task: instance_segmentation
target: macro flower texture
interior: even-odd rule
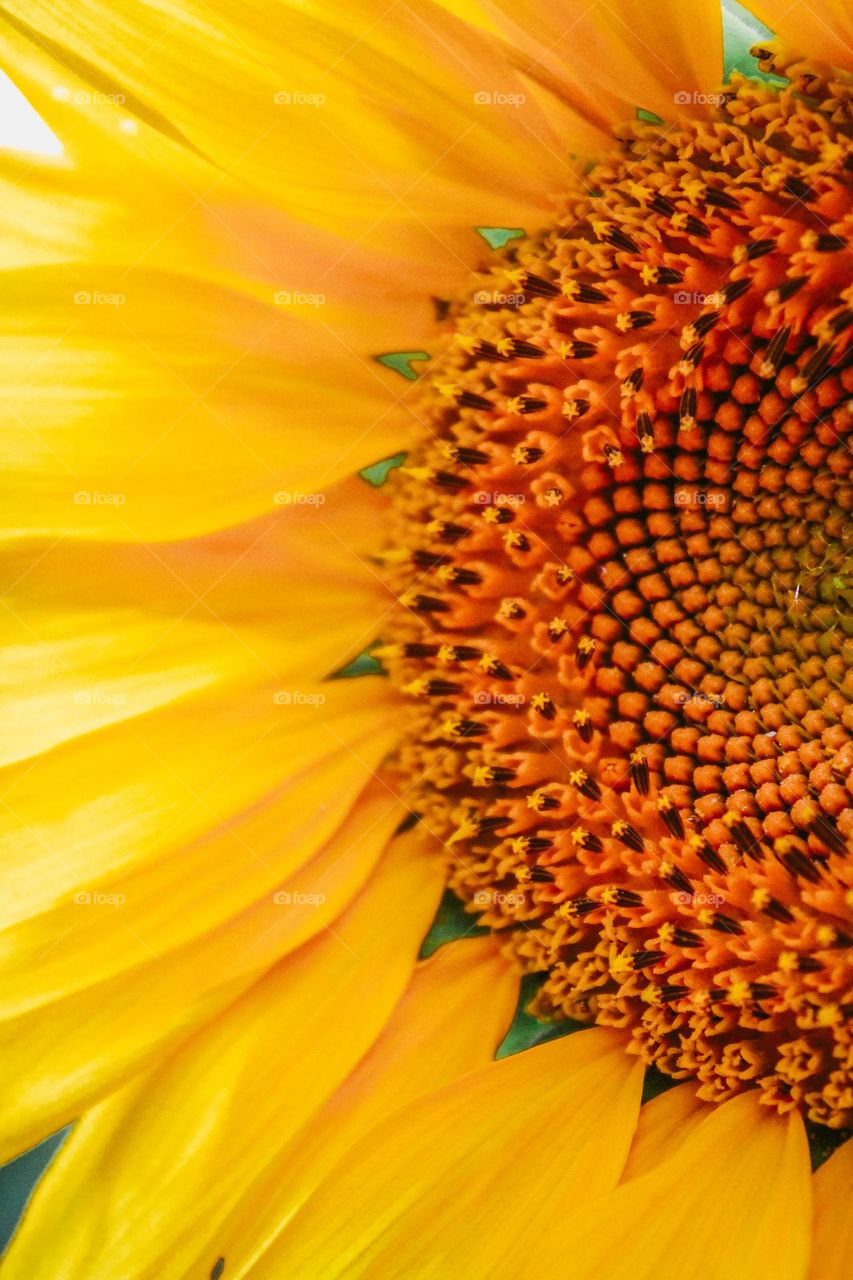
[[[851,450],[853,19],[835,0],[345,0],[0,0],[0,62],[14,123],[0,133],[4,510],[2,1161],[49,1143],[0,1267],[1,1280],[845,1280],[853,1276],[853,867],[853,568]]]

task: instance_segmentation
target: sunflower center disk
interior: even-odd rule
[[[721,99],[713,121],[631,126],[620,146],[564,201],[556,227],[512,246],[449,316],[455,331],[419,406],[429,429],[394,485],[394,521],[387,568],[401,604],[385,654],[393,676],[414,702],[397,766],[406,797],[449,850],[449,884],[500,936],[524,970],[546,974],[532,1011],[625,1028],[633,1050],[675,1078],[698,1076],[701,1097],[721,1101],[751,1083],[780,1111],[797,1106],[817,1122],[841,1128],[852,1113],[850,1009],[853,805],[850,418],[853,373],[844,355],[851,328],[850,167],[842,125],[849,115],[849,92],[812,66],[806,96],[744,81]]]

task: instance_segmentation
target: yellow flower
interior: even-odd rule
[[[849,152],[851,22],[846,4],[756,0],[752,9],[780,38],[757,52],[772,81],[722,83],[722,21],[717,0],[401,3],[234,0],[14,0],[0,4],[0,62],[52,131],[42,156],[0,152],[4,267],[0,402],[7,453],[4,898],[3,1159],[77,1121],[37,1191],[4,1264],[8,1280],[112,1280],[670,1276],[828,1280],[853,1272],[843,1196],[852,1174],[849,1142],[811,1174],[806,1124],[844,1134],[852,1108],[850,1023],[849,737],[849,376],[841,348],[851,326]],[[519,972],[541,975],[534,1010],[572,1032],[494,1060],[519,997]],[[458,939],[417,960],[446,882],[495,935]],[[328,679],[376,641],[392,679]],[[683,1083],[643,1102],[646,1063]],[[412,454],[373,490],[357,472]]]

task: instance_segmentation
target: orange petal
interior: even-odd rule
[[[567,1216],[546,1236],[537,1261],[543,1275],[560,1275],[559,1267],[569,1265],[572,1280],[601,1280],[602,1276],[626,1275],[638,1280],[679,1280],[687,1275],[716,1280],[802,1280],[808,1264],[811,1234],[811,1184],[808,1147],[801,1119],[795,1114],[780,1118],[760,1105],[755,1093],[747,1092],[713,1109],[697,1124],[688,1120],[689,1131],[669,1158],[584,1207],[578,1216]]]
[[[849,1211],[853,1192],[853,1144],[848,1139],[817,1171],[813,1178],[814,1206],[815,1211],[812,1256],[809,1280],[848,1280],[853,1271],[853,1217]]]
[[[203,1276],[218,1256],[226,1256],[230,1273],[253,1276],[252,1259],[266,1272],[265,1254],[296,1211],[355,1142],[375,1124],[418,1097],[488,1063],[509,1024],[518,995],[518,978],[499,954],[491,937],[450,943],[417,967],[410,987],[376,1044],[310,1125],[250,1189],[230,1220],[199,1255],[198,1272]]]
[[[704,99],[695,95],[710,93],[723,77],[722,21],[719,0],[661,0],[660,4],[641,0],[620,0],[617,5],[598,0],[565,0],[559,6],[545,0],[450,0],[455,11],[470,10],[474,21],[478,13],[490,26],[568,86],[584,86],[605,111],[612,124],[634,119],[636,108],[643,107],[669,119],[680,104],[688,101],[701,112]]]
[[[823,0],[818,4],[800,0],[746,0],[746,7],[789,46],[805,56],[821,60],[838,67],[849,69],[853,68],[853,13],[847,0]]]
[[[708,1114],[710,1108],[697,1099],[694,1085],[687,1084],[667,1090],[642,1106],[636,1133],[622,1177],[623,1182],[642,1176],[670,1157],[681,1143]]]
[[[518,1276],[538,1253],[543,1238],[569,1216],[565,1208],[616,1185],[636,1123],[642,1070],[624,1051],[621,1036],[593,1028],[498,1061],[399,1111],[372,1130],[344,1157],[251,1272],[252,1280],[270,1280],[283,1276],[319,1280],[341,1276],[416,1276],[421,1280],[495,1280]]]

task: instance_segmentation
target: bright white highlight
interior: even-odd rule
[[[60,141],[39,115],[23,94],[4,72],[0,71],[0,148],[34,155],[56,157],[64,152]]]

